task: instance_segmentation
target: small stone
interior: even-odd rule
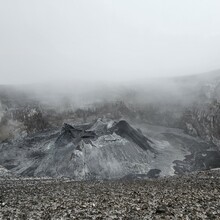
[[[156,213],[159,214],[166,213],[167,211],[167,207],[164,205],[160,206],[158,206],[156,210]]]

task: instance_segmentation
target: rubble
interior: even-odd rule
[[[68,179],[0,179],[0,219],[110,219],[206,219],[220,219],[220,171],[216,170],[214,171],[209,171],[193,173],[189,175],[161,178],[156,180],[116,181],[75,181]]]

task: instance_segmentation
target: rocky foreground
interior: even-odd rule
[[[183,176],[179,176],[164,178],[157,180],[114,181],[78,182],[67,179],[22,179],[2,178],[0,181],[0,219],[220,219],[220,171],[205,171]]]

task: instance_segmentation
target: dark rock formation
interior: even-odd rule
[[[160,173],[161,173],[161,170],[157,169],[152,169],[147,173],[147,177],[150,178],[158,178]]]
[[[125,138],[132,141],[144,150],[149,150],[152,152],[156,153],[156,151],[151,147],[149,143],[151,143],[152,145],[153,142],[147,138],[139,131],[132,128],[125,120],[120,120],[115,126],[111,128],[111,131],[114,132],[119,135],[123,138]]]
[[[213,102],[208,104],[202,105],[198,105],[193,107],[187,111],[185,113],[182,120],[184,124],[186,132],[191,135],[198,136],[208,141],[212,142],[218,146],[219,144],[219,150],[220,148],[220,103],[216,101]]]
[[[15,142],[7,143],[0,145],[0,163],[11,169],[14,172],[24,176],[42,176],[59,177],[63,176],[70,177],[77,179],[100,179],[119,178],[127,174],[144,173],[148,171],[150,158],[154,158],[156,150],[153,147],[153,142],[131,126],[125,121],[121,121],[117,122],[99,119],[93,123],[73,126],[68,124],[64,124],[60,132],[51,130],[45,131],[42,133],[37,133]]]

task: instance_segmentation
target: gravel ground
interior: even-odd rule
[[[163,178],[158,180],[115,181],[77,182],[64,179],[40,179],[0,179],[0,219],[220,219],[220,171],[206,171],[183,176]]]

